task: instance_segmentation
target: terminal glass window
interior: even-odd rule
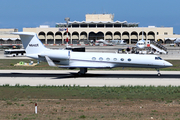
[[[72,27],[79,27],[79,24],[72,24]]]
[[[82,24],[79,26],[87,28],[87,24]]]
[[[104,27],[104,24],[97,24],[97,27]]]
[[[89,24],[89,27],[96,27],[96,24]]]
[[[121,24],[114,24],[114,27],[121,27]]]
[[[113,27],[113,24],[106,24],[106,27]]]

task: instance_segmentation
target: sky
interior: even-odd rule
[[[139,27],[146,27],[150,26],[163,27],[173,27],[175,34],[180,34],[180,0],[0,0],[0,28],[16,28],[20,31],[22,31],[22,28],[37,27],[41,25],[48,25],[51,27],[55,27],[56,23],[65,22],[63,18],[69,17],[71,21],[85,21],[85,15],[94,13],[99,14],[105,13],[110,14],[114,14],[114,21],[118,20],[119,21],[126,21],[129,23],[139,23]]]

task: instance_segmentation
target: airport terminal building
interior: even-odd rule
[[[156,41],[165,44],[173,43],[172,42],[171,40],[175,40],[176,38],[180,38],[180,35],[174,35],[173,32],[173,27],[157,27],[153,26],[143,27],[139,27],[139,23],[129,23],[126,21],[120,22],[122,21],[114,21],[114,15],[112,14],[86,14],[86,20],[84,21],[77,21],[69,22],[68,28],[68,32],[69,44],[87,44],[89,39],[90,40],[97,40],[101,39],[108,40],[119,40],[123,39],[124,40],[128,43],[130,44],[134,44],[138,41],[142,39],[142,35],[143,35],[143,39],[147,40]],[[67,37],[66,28],[66,24],[65,22],[63,23],[57,23],[55,27],[50,27],[46,25],[40,25],[39,27],[35,28],[23,28],[23,32],[35,32],[38,36],[42,43],[47,44],[63,44],[67,43],[65,41]],[[20,38],[17,36],[4,36],[0,34],[0,44],[15,44],[20,43]],[[16,31],[15,29],[11,29],[11,31]],[[0,30],[0,32],[2,31],[4,30]],[[8,29],[3,29],[6,30]]]

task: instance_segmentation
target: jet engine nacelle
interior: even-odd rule
[[[59,60],[65,59],[69,59],[70,57],[70,52],[72,51],[68,50],[60,50],[62,51],[58,50],[53,50],[53,52],[51,51],[47,51],[45,52],[40,54],[40,56],[47,56],[52,59],[61,59]]]

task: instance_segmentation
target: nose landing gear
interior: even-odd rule
[[[160,70],[159,72],[159,68],[156,68],[156,69],[158,73],[159,74],[157,74],[159,78],[161,75]]]

